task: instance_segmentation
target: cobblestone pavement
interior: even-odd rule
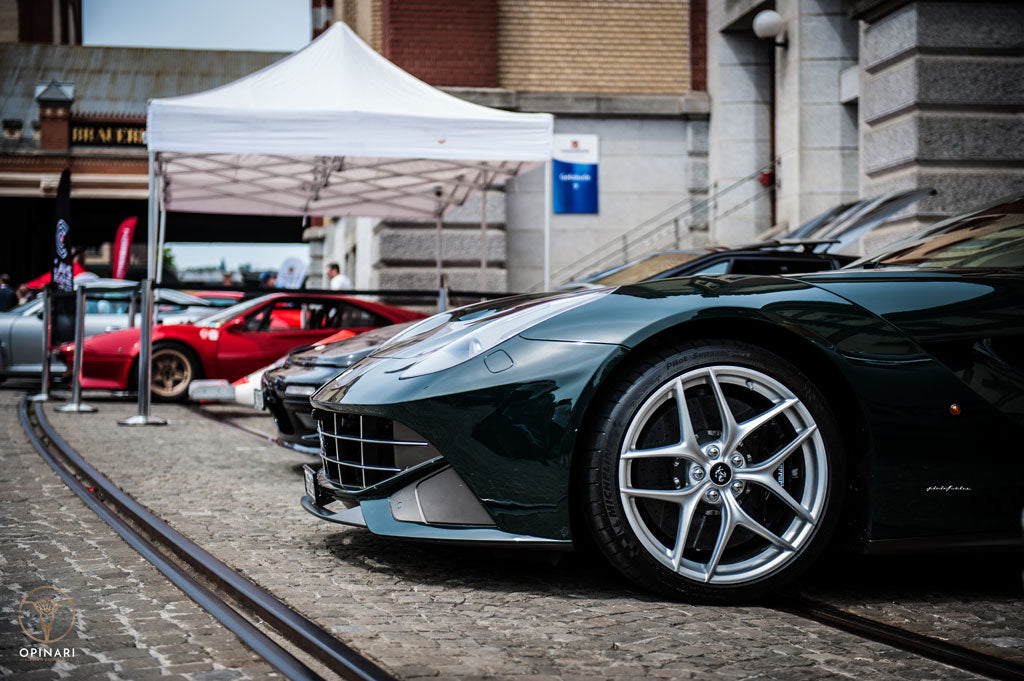
[[[21,679],[98,679],[230,681],[281,677],[127,545],[67,487],[28,442],[17,419],[17,404],[22,392],[0,389],[0,521],[0,676]],[[67,604],[63,604],[54,617],[52,639],[71,625],[70,633],[48,647],[65,656],[64,649],[73,650],[75,656],[52,660],[24,659],[21,652],[42,648],[27,637],[19,624],[19,607],[28,592],[42,586],[57,586],[69,596],[74,606],[73,624]],[[29,605],[24,612],[27,630],[42,639],[35,614]]]
[[[922,634],[965,645],[975,650],[1024,664],[1024,589],[1022,585],[1022,561],[1019,554],[973,554],[939,556],[875,557],[835,556],[816,567],[807,577],[804,592],[810,597],[827,602],[846,611]]]
[[[127,430],[113,425],[117,419],[134,413],[134,403],[92,401],[101,411],[88,415],[52,414],[49,419],[75,448],[128,492],[208,550],[402,678],[619,679],[623,678],[778,679],[959,679],[976,676],[766,608],[697,606],[665,601],[632,590],[597,562],[573,554],[555,566],[520,554],[497,554],[487,550],[405,543],[318,521],[300,509],[301,464],[313,460],[207,419],[183,406],[155,405],[152,413],[170,420],[169,426]],[[205,408],[272,433],[268,417],[240,408],[219,406]]]

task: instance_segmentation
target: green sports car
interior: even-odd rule
[[[781,587],[810,564],[834,535],[874,552],[1018,546],[1024,479],[1020,476],[1024,411],[1024,194],[949,221],[840,271],[782,276],[693,276],[562,295],[538,294],[473,305],[429,318],[407,329],[312,396],[323,466],[306,469],[305,509],[322,519],[366,528],[375,534],[411,539],[513,546],[571,548],[574,542],[592,540],[612,565],[637,584],[672,596],[713,601],[749,599]]]

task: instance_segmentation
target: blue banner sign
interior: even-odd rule
[[[553,186],[553,213],[558,214],[598,214],[598,135],[554,135],[553,164],[552,170]]]

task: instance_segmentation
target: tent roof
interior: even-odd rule
[[[553,117],[547,113],[523,114],[488,108],[451,96],[413,77],[379,55],[340,22],[303,49],[255,73],[218,88],[191,95],[149,101],[147,143],[151,151],[159,152],[158,168],[164,205],[168,210],[285,215],[350,215],[407,217],[437,215],[439,201],[448,207],[461,203],[472,189],[504,179],[550,158]]]

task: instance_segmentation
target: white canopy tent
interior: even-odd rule
[[[473,191],[493,185],[543,163],[546,167],[544,227],[545,281],[550,272],[550,166],[554,117],[545,113],[523,114],[488,108],[451,96],[413,77],[379,55],[340,22],[304,48],[262,70],[218,88],[196,94],[149,101],[147,119],[147,143],[150,161],[149,292],[157,271],[165,211],[247,214],[432,218],[439,221]],[[131,420],[148,424],[151,322],[141,326],[139,416]]]

